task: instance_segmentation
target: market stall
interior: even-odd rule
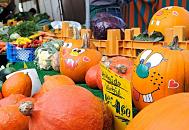
[[[38,13],[34,15],[32,11],[16,13],[11,18],[4,22],[0,30],[0,68],[0,129],[5,130],[84,130],[153,130],[158,129],[175,130],[180,130],[187,129],[187,113],[188,87],[189,83],[188,76],[189,69],[188,65],[189,61],[188,57],[189,55],[188,47],[189,41],[189,13],[186,9],[176,6],[172,6],[163,8],[156,12],[150,20],[148,28],[148,32],[142,32],[141,27],[128,28],[127,24],[120,18],[111,14],[103,13],[98,14],[90,21],[89,13],[87,13],[85,26],[76,21],[57,21],[46,13]],[[89,12],[90,6],[86,5],[86,12]],[[177,121],[174,125],[171,121]],[[177,120],[173,115],[178,116]]]

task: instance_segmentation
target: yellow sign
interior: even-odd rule
[[[118,75],[109,69],[107,68],[102,64],[101,63],[102,77],[103,90],[104,96],[104,100],[108,105],[112,111],[114,116],[114,126],[115,130],[125,130],[125,128],[129,120],[130,121],[132,118],[132,104],[131,91],[131,87],[130,82],[123,78]]]

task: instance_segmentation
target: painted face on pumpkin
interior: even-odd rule
[[[83,62],[88,62],[91,60],[86,56],[84,56],[86,50],[84,49],[73,48],[69,53],[67,57],[64,61],[65,61],[65,65],[69,68],[67,69],[73,69],[78,66],[79,61],[80,63]]]
[[[135,98],[135,100],[139,100],[140,96],[142,96],[144,102],[145,102],[149,103],[155,101],[153,100],[153,96],[152,94],[157,91],[160,90],[161,85],[163,82],[162,83],[163,76],[162,78],[161,74],[156,71],[154,71],[154,68],[160,67],[159,66],[163,61],[164,63],[164,58],[162,54],[155,52],[155,53],[151,50],[146,50],[141,54],[139,63],[136,66],[135,72],[138,79],[141,80],[145,80],[149,82],[150,82],[150,85],[146,84],[146,87],[149,87],[149,90],[147,90],[147,88],[142,90],[138,90],[138,88],[137,84],[135,89],[135,85],[133,89],[133,94]]]
[[[166,22],[166,19],[170,17],[177,16],[180,14],[178,12],[174,10],[174,7],[170,6],[172,7],[167,7],[163,8],[157,12],[153,18],[152,19],[150,23],[151,26],[158,26],[156,27],[161,26],[162,22],[164,24],[163,22]]]

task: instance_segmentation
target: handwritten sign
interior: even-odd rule
[[[114,124],[115,130],[125,130],[125,128],[129,120],[130,121],[132,118],[132,104],[131,91],[131,87],[130,82],[123,78],[118,75],[104,66],[105,65],[101,64],[102,76],[103,91],[104,95],[104,100],[108,105],[112,111],[114,116]]]

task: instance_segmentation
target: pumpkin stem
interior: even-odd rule
[[[90,46],[89,39],[89,35],[90,34],[87,33],[83,34],[82,40],[83,38],[83,44],[82,48],[89,48]]]
[[[126,66],[122,64],[119,64],[114,67],[118,70],[118,73],[125,74],[127,71],[127,67]]]
[[[101,60],[101,62],[106,66],[104,67],[110,68],[111,61],[109,60],[107,56],[103,56]]]
[[[34,105],[31,101],[25,101],[27,102],[22,102],[19,106],[19,110],[23,115],[27,116],[31,116],[32,114],[32,112]]]
[[[179,45],[178,42],[179,40],[178,36],[176,36],[172,39],[174,40],[167,46],[171,49],[169,50],[184,50],[180,48],[179,49]]]

